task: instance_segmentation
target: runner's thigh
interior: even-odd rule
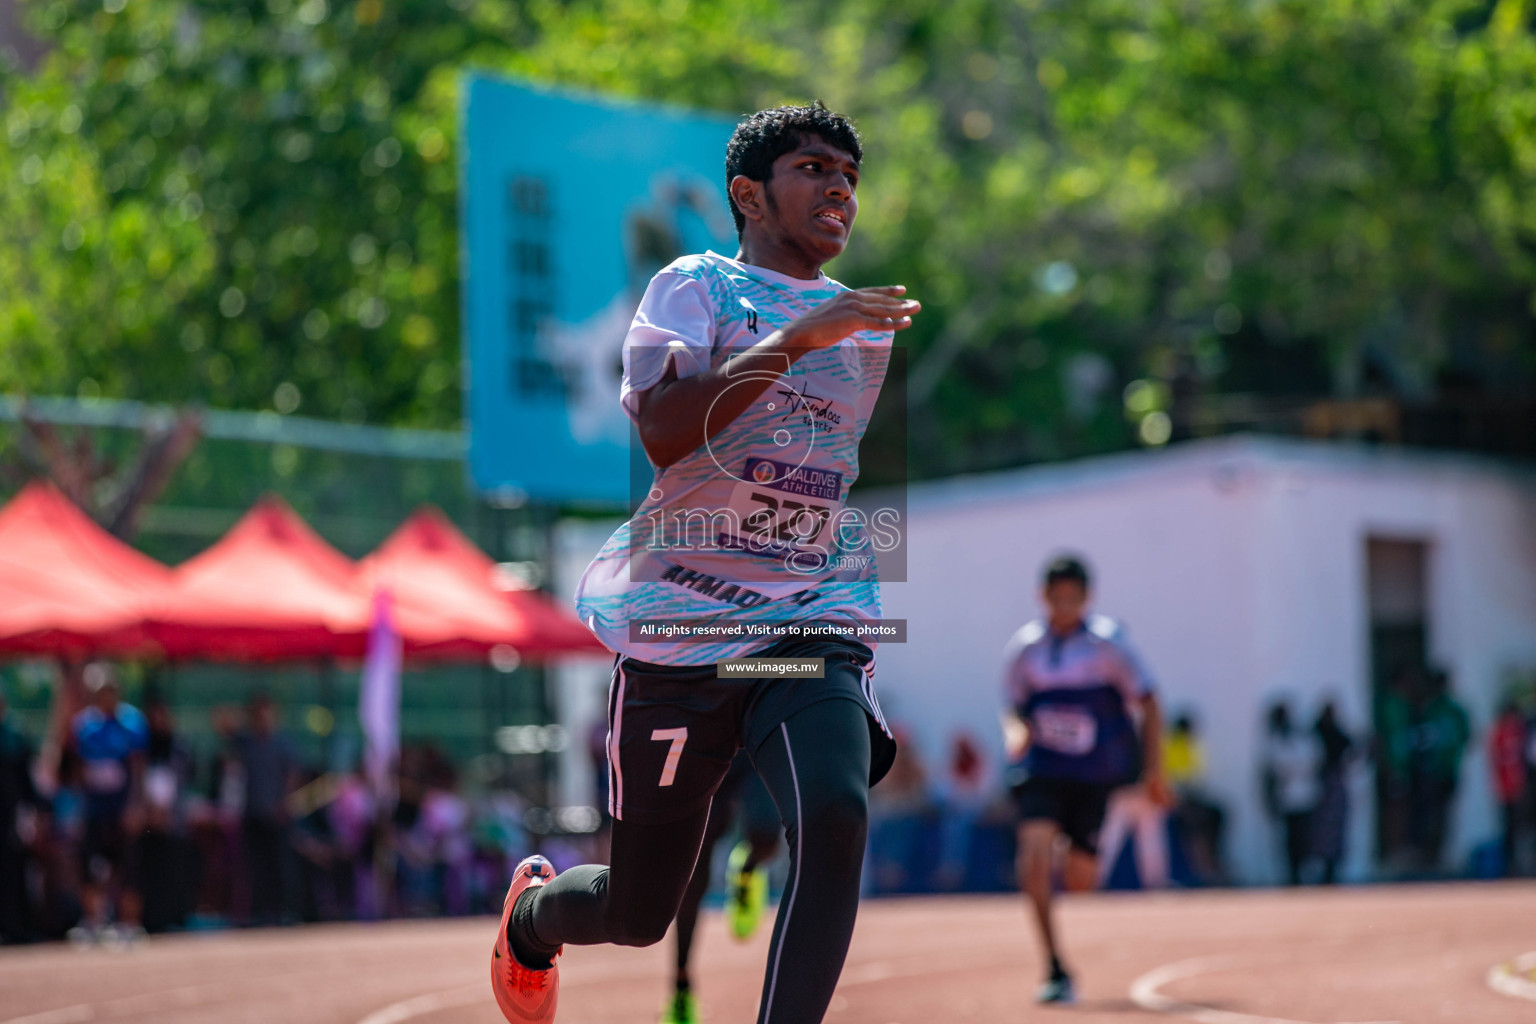
[[[688,818],[707,808],[739,746],[741,688],[715,679],[715,665],[682,668],[659,666],[624,658],[616,666],[609,699],[609,732],[608,739],[610,811],[615,819],[636,824],[662,824]]]

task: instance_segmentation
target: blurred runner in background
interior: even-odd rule
[[[780,826],[772,799],[753,769],[749,756],[738,752],[713,799],[698,859],[675,921],[676,954],[673,992],[663,1011],[660,1024],[697,1024],[701,1019],[688,970],[700,905],[709,885],[714,848],[738,818],[744,837],[732,848],[727,865],[724,916],[731,935],[738,940],[748,940],[761,922],[768,898],[767,864],[777,852]]]
[[[1162,771],[1161,714],[1152,683],[1112,618],[1088,614],[1090,575],[1080,559],[1062,556],[1045,567],[1041,597],[1048,615],[1021,628],[1006,648],[1004,685],[1007,705],[1002,718],[1012,786],[1020,815],[1019,848],[1020,887],[1030,899],[1047,959],[1047,978],[1037,997],[1040,1002],[1074,1002],[1074,981],[1062,963],[1052,915],[1052,873],[1059,843],[1067,844],[1063,876],[1067,890],[1084,891],[1095,884],[1099,834],[1112,791],[1140,781],[1148,799],[1165,808],[1171,801]]]

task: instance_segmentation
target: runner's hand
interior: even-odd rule
[[[1006,756],[1009,764],[1014,764],[1020,761],[1029,748],[1031,736],[1027,723],[1017,718],[1005,718],[1003,726]]]
[[[922,308],[917,301],[902,298],[907,290],[902,286],[886,286],[850,290],[842,292],[789,325],[786,331],[793,344],[817,348],[829,347],[860,330],[902,330],[911,325],[911,317]]]
[[[1164,776],[1160,772],[1147,774],[1144,778],[1146,789],[1149,798],[1157,806],[1163,808],[1171,808],[1175,802],[1174,796]]]

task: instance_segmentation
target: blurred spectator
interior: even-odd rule
[[[143,778],[143,830],[131,840],[128,862],[130,880],[143,897],[143,926],[151,932],[184,925],[190,910],[197,883],[196,857],[184,835],[183,798],[190,782],[192,766],[191,756],[177,737],[169,707],[159,697],[146,701],[147,737]]]
[[[1193,880],[1201,884],[1221,884],[1225,877],[1221,854],[1225,817],[1222,807],[1208,793],[1205,786],[1205,761],[1204,748],[1192,714],[1186,713],[1177,717],[1164,741],[1163,754],[1166,776],[1176,798],[1171,814],[1179,844],[1187,859]]]
[[[888,774],[870,793],[868,861],[869,869],[865,874],[867,891],[882,892],[909,891],[915,882],[927,880],[914,878],[915,854],[923,821],[931,809],[927,788],[927,775],[910,735],[898,726],[894,728],[898,744],[898,753]]]
[[[1321,750],[1317,804],[1311,825],[1312,853],[1321,863],[1323,884],[1334,884],[1337,880],[1338,866],[1343,857],[1349,812],[1346,782],[1347,767],[1354,749],[1353,741],[1338,723],[1335,703],[1330,700],[1325,702],[1313,727]]]
[[[439,901],[438,912],[459,917],[469,912],[468,900],[469,874],[472,855],[470,808],[458,791],[457,774],[450,762],[434,749],[433,758],[429,760],[426,791],[418,824],[417,839],[433,867]]]
[[[425,794],[423,749],[408,745],[401,750],[397,763],[395,803],[387,820],[385,851],[389,867],[385,877],[392,881],[395,905],[390,908],[391,913],[413,914],[420,901],[424,885],[421,868],[409,854],[409,838],[420,816],[422,800]]]
[[[1430,674],[1424,702],[1415,717],[1414,740],[1409,771],[1410,811],[1409,833],[1421,867],[1435,872],[1440,868],[1453,803],[1459,779],[1461,760],[1471,733],[1467,713],[1451,694],[1449,675],[1442,670]]]
[[[1526,729],[1525,762],[1526,780],[1525,820],[1532,832],[1536,834],[1536,701],[1530,705],[1525,721]]]
[[[271,924],[281,920],[289,913],[287,853],[290,847],[290,819],[285,802],[297,785],[299,765],[289,738],[278,729],[276,709],[269,695],[258,691],[248,702],[245,729],[232,738],[233,757],[243,779],[241,834],[249,887],[251,922]]]
[[[1283,837],[1288,882],[1292,885],[1300,885],[1303,867],[1309,852],[1309,826],[1318,798],[1318,778],[1321,756],[1316,736],[1293,728],[1288,706],[1283,702],[1272,705],[1268,713],[1266,734],[1262,755],[1262,777],[1266,809],[1277,822]]]
[[[82,918],[80,898],[83,873],[79,852],[85,831],[85,801],[82,778],[82,761],[70,743],[60,751],[55,788],[51,798],[50,814],[37,830],[35,854],[42,876],[42,890],[37,911],[40,932],[47,938],[63,938]]]
[[[1493,788],[1500,806],[1502,831],[1501,842],[1503,873],[1507,876],[1517,875],[1519,866],[1520,840],[1527,826],[1527,724],[1513,699],[1505,699],[1488,737],[1488,758],[1493,778]]]
[[[78,942],[93,942],[103,938],[135,938],[141,931],[139,894],[126,883],[125,870],[130,841],[141,825],[144,753],[148,742],[148,723],[137,709],[121,701],[115,670],[107,663],[94,663],[86,668],[84,678],[93,703],[76,714],[71,723],[71,743],[80,760],[84,799],[84,833],[80,848],[83,920],[70,936]],[[115,902],[116,925],[108,930],[108,909]]]
[[[338,781],[335,797],[326,809],[334,859],[332,870],[332,883],[340,912],[349,917],[376,919],[380,916],[373,870],[375,827],[375,806],[373,797],[360,769],[345,774]]]
[[[423,748],[418,759],[419,777],[411,787],[415,809],[414,820],[399,835],[400,870],[402,881],[402,903],[407,913],[462,915],[468,911],[467,899],[471,854],[469,807],[457,793],[457,779],[452,767],[436,748]],[[402,795],[408,788],[402,783]]]
[[[4,694],[0,691],[0,944],[27,941],[33,937],[33,924],[28,913],[26,883],[29,844],[23,832],[35,833],[37,813],[43,809],[43,803],[34,785],[32,774],[33,749],[31,743],[11,723]],[[32,813],[31,829],[24,815],[28,810]]]
[[[1117,789],[1110,798],[1099,846],[1100,854],[1097,863],[1100,885],[1104,886],[1112,873],[1127,839],[1134,838],[1133,848],[1138,882],[1142,889],[1164,888],[1169,882],[1169,857],[1167,839],[1167,809],[1151,797],[1146,786],[1139,783]]]
[[[960,731],[952,737],[947,775],[941,797],[941,831],[939,863],[935,882],[938,888],[945,890],[959,889],[964,884],[971,855],[972,841],[978,820],[987,807],[989,794],[989,774],[983,754],[971,735]]]
[[[303,921],[325,921],[354,919],[362,909],[358,888],[361,856],[371,857],[372,802],[360,773],[326,774],[308,770],[303,777],[303,783],[288,799],[294,849],[298,853],[299,915]]]
[[[1377,794],[1379,825],[1378,845],[1380,857],[1389,870],[1399,870],[1411,853],[1408,836],[1411,767],[1414,742],[1414,715],[1422,686],[1421,673],[1405,664],[1392,673],[1385,687],[1378,691],[1375,706],[1375,755],[1377,766]]]

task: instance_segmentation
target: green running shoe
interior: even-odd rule
[[[745,941],[754,933],[763,918],[768,896],[768,878],[766,869],[762,865],[748,871],[745,866],[751,853],[751,843],[743,840],[734,847],[729,855],[726,882],[725,916],[731,934],[739,941]]]
[[[690,991],[682,991],[677,993],[666,1002],[659,1024],[700,1024],[701,1020],[696,999]]]

